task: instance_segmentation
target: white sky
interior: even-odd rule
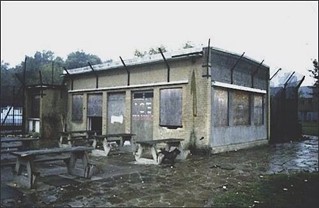
[[[271,76],[279,67],[286,71],[295,71],[306,76],[305,80],[302,85],[312,85],[313,81],[308,70],[313,68],[312,63],[313,58],[318,60],[318,2],[227,2],[106,2],[17,2],[1,1],[1,59],[13,66],[21,63],[26,55],[33,56],[36,51],[50,50],[65,60],[69,53],[79,50],[97,55],[104,61],[108,59],[118,60],[121,55],[123,59],[132,58],[135,49],[146,50],[152,47],[157,47],[162,44],[169,50],[179,50],[188,40],[197,45],[206,46],[210,37],[212,46],[240,54],[244,52],[246,56],[261,62],[264,58],[264,64],[270,66]]]

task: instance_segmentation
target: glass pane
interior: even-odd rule
[[[82,121],[83,113],[83,95],[73,95],[72,98],[72,120],[75,121]]]
[[[31,112],[31,116],[34,118],[39,118],[40,116],[40,95],[35,95],[35,97],[34,95],[32,99]]]

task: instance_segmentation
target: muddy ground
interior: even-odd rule
[[[318,172],[318,137],[310,136],[304,140],[273,145],[269,145],[231,152],[212,155],[189,155],[185,161],[177,161],[174,166],[166,165],[144,165],[136,164],[132,153],[121,151],[113,151],[109,157],[89,157],[97,166],[94,176],[89,180],[68,175],[64,163],[58,162],[41,164],[41,175],[36,189],[29,190],[18,186],[14,181],[11,167],[1,167],[1,207],[20,206],[55,206],[78,207],[84,206],[88,207],[125,206],[151,206],[162,207],[174,206],[197,207],[214,206],[214,196],[219,193],[226,192],[245,183],[258,180],[267,174],[303,172]]]

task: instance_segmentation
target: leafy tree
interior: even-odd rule
[[[195,46],[189,41],[187,41],[183,47],[183,49],[192,48]]]
[[[319,76],[318,63],[316,59],[313,61],[313,64],[314,68],[310,70],[307,71],[311,72],[311,75],[310,76],[314,78],[315,78],[315,80],[314,87],[318,88],[319,86]]]
[[[93,65],[97,64],[101,64],[102,62],[100,58],[97,55],[87,54],[85,52],[81,51],[75,51],[77,52],[73,52],[68,55],[66,60],[65,63],[65,67],[69,69],[76,68],[78,68],[88,66],[88,62],[89,62]]]
[[[134,56],[138,57],[142,57],[146,55],[147,54],[152,55],[161,53],[160,52],[158,48],[160,48],[161,49],[163,53],[167,52],[166,47],[162,45],[160,47],[150,48],[149,51],[146,51],[142,52],[136,49],[134,53]]]
[[[134,56],[138,57],[142,57],[146,55],[146,51],[142,52],[136,49],[134,53]]]
[[[314,97],[318,98],[319,96],[319,74],[318,63],[316,59],[314,60],[313,61],[313,66],[314,68],[310,70],[308,70],[311,74],[310,76],[314,78],[315,80],[315,82],[312,88],[313,88],[313,93],[311,93],[315,96]]]

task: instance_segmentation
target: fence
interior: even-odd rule
[[[271,131],[270,140],[272,142],[282,142],[292,140],[301,137],[302,132],[300,123],[298,121],[298,90],[300,86],[304,79],[303,75],[293,72],[282,72],[278,73],[275,79],[271,80],[270,87],[270,103],[271,101],[270,112],[271,116],[270,123],[270,127]]]

